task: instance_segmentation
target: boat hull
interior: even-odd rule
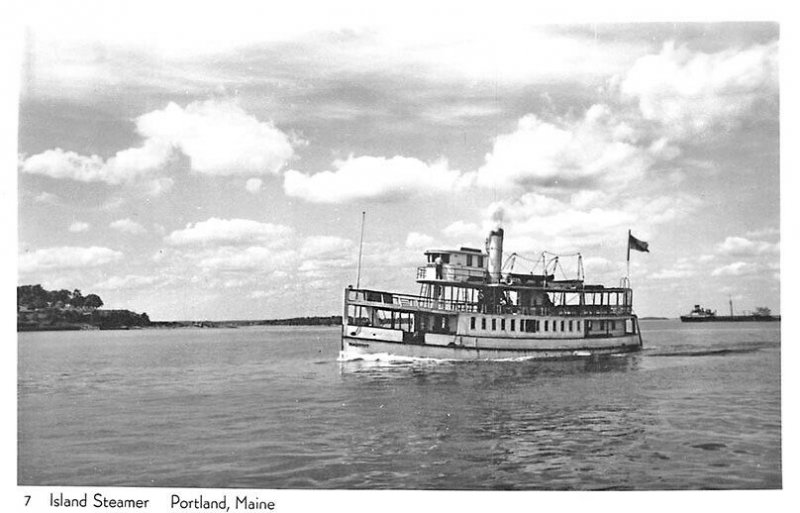
[[[641,340],[637,333],[622,337],[560,340],[539,339],[527,341],[520,341],[512,347],[496,347],[460,344],[441,345],[404,343],[399,341],[383,340],[374,337],[369,338],[342,336],[342,350],[345,355],[351,356],[384,354],[394,356],[416,358],[428,358],[450,360],[495,360],[518,359],[554,359],[583,357],[631,352],[641,350]]]
[[[695,316],[681,316],[680,318],[682,322],[780,322],[780,316],[764,316],[742,315],[736,315],[734,316],[709,316],[705,317]]]

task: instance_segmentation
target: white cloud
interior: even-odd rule
[[[451,191],[460,186],[462,178],[459,172],[448,168],[447,162],[443,160],[429,164],[414,158],[398,156],[391,158],[366,156],[356,157],[351,156],[346,160],[338,160],[333,163],[335,171],[325,171],[311,175],[292,170],[285,173],[284,188],[287,195],[319,203],[337,203],[362,199],[380,199],[384,200],[405,199],[412,196]]]
[[[483,234],[483,229],[475,223],[468,223],[461,220],[458,220],[445,227],[442,232],[445,236],[450,238],[467,237],[481,237]]]
[[[20,160],[20,168],[22,172],[85,182],[103,182],[111,184],[130,183],[143,176],[164,172],[178,150],[190,159],[192,170],[197,173],[221,176],[265,174],[278,174],[294,153],[294,145],[304,143],[280,131],[270,122],[259,121],[234,103],[209,100],[204,102],[194,102],[183,108],[171,102],[164,109],[150,112],[136,118],[136,131],[144,140],[141,146],[122,150],[106,160],[97,155],[86,156],[59,148],[52,149]],[[145,183],[148,194],[157,195],[169,190],[175,182],[170,178],[158,177]]]
[[[725,255],[736,256],[751,256],[765,254],[778,254],[780,251],[780,243],[770,243],[762,241],[754,241],[741,237],[729,236],[721,243],[717,247],[718,252]]]
[[[614,114],[608,106],[597,104],[588,109],[583,117],[573,121],[561,119],[548,123],[531,113],[520,119],[514,132],[496,136],[491,152],[486,155],[484,165],[478,170],[477,183],[485,187],[511,188],[517,186],[542,186],[576,188],[591,186],[628,186],[643,175],[658,162],[675,158],[680,151],[663,139],[647,142],[628,124]]]
[[[35,196],[34,200],[37,202],[49,204],[56,205],[60,204],[60,199],[57,195],[47,192],[42,192]]]
[[[678,266],[668,269],[664,269],[651,274],[650,274],[649,278],[658,280],[667,279],[680,279],[687,278],[694,275],[695,271],[691,268],[686,266]]]
[[[143,146],[121,151],[106,161],[97,155],[87,156],[80,155],[72,151],[65,151],[60,148],[45,151],[27,158],[21,163],[21,172],[43,175],[58,179],[70,179],[83,182],[103,182],[114,184],[129,182],[142,175],[154,172],[166,165],[172,154],[172,146],[148,140]]]
[[[749,231],[745,235],[748,237],[772,237],[780,235],[780,229],[773,227],[767,227],[762,229]]]
[[[292,228],[283,225],[264,223],[246,219],[227,219],[211,218],[205,221],[187,224],[185,229],[173,231],[164,240],[170,244],[178,246],[193,245],[236,244],[247,244],[251,243],[276,244],[283,242],[283,239],[292,234]]]
[[[605,274],[619,271],[620,267],[619,262],[614,262],[602,257],[593,256],[582,259],[585,272],[590,275]]]
[[[259,192],[261,189],[263,184],[263,180],[259,178],[251,178],[246,181],[245,187],[247,191],[254,194]]]
[[[193,171],[203,174],[223,176],[265,174],[277,174],[294,154],[293,143],[300,145],[301,141],[293,140],[270,122],[260,121],[234,103],[209,100],[204,102],[194,102],[183,108],[174,103],[168,104],[166,108],[143,115],[136,119],[137,131],[143,136],[154,141],[162,141],[174,146],[191,159],[191,167]]]
[[[435,239],[428,235],[416,232],[410,232],[407,237],[405,243],[406,248],[421,249],[426,249],[430,248],[433,244]]]
[[[316,258],[333,255],[340,256],[346,255],[350,253],[353,244],[351,240],[335,236],[309,236],[303,241],[301,249],[301,254],[306,257],[316,257]]]
[[[84,222],[80,221],[75,221],[69,226],[68,230],[74,233],[78,233],[87,231],[90,227],[89,223]]]
[[[638,100],[639,108],[645,119],[659,122],[665,131],[675,137],[684,138],[712,135],[717,127],[725,129],[736,126],[746,114],[762,101],[772,102],[776,99],[778,84],[778,42],[762,45],[755,45],[745,49],[729,49],[713,54],[691,51],[685,46],[676,46],[674,42],[665,44],[659,54],[641,57],[627,73],[621,83],[621,92],[628,97]]]
[[[714,269],[711,274],[713,276],[739,276],[757,273],[761,267],[757,265],[758,264],[747,262],[739,261]]]
[[[92,288],[100,290],[127,290],[135,288],[147,287],[157,283],[163,279],[157,276],[127,275],[125,276],[112,276],[105,280],[94,285]]]
[[[65,269],[78,269],[99,266],[118,261],[123,257],[123,253],[104,247],[77,247],[68,246],[45,248],[20,254],[18,260],[20,273],[30,273],[42,270]]]
[[[698,204],[693,197],[681,195],[662,195],[643,194],[631,197],[600,195],[589,201],[585,195],[576,194],[567,199],[563,199],[536,193],[528,193],[515,200],[506,200],[493,203],[484,211],[485,225],[502,224],[506,229],[507,237],[518,251],[536,251],[547,250],[559,252],[577,250],[592,246],[599,246],[614,242],[624,246],[628,229],[633,227],[638,237],[648,241],[652,230],[659,225],[683,218],[695,210]]]
[[[149,181],[144,184],[145,193],[150,196],[159,196],[168,192],[172,189],[175,183],[174,179],[166,177],[161,177]]]
[[[133,234],[143,234],[148,231],[140,224],[128,218],[127,218],[114,221],[109,224],[109,227],[113,229],[124,233]]]
[[[271,290],[267,291],[261,290],[255,290],[248,295],[249,298],[254,299],[261,299],[274,297],[281,294],[281,291],[277,290]]]
[[[241,271],[265,273],[274,270],[292,268],[298,260],[296,252],[291,250],[277,250],[260,246],[241,248],[226,246],[218,248],[214,248],[195,256],[197,266],[214,276],[219,272],[232,272]]]
[[[159,79],[179,90],[197,90],[215,78],[199,74],[184,78],[193,69],[185,64],[194,60],[228,59],[242,48],[271,48],[279,44],[304,42],[295,75],[309,68],[316,74],[386,70],[407,70],[431,80],[450,82],[529,83],[575,77],[584,81],[623,71],[641,51],[643,44],[623,39],[599,41],[590,34],[565,33],[558,27],[546,27],[540,19],[510,15],[506,9],[489,9],[460,5],[457,12],[446,13],[452,22],[446,23],[435,12],[423,17],[413,8],[345,9],[315,4],[311,16],[305,3],[281,5],[280,12],[267,15],[262,6],[237,3],[235,9],[221,10],[198,4],[192,8],[192,24],[180,23],[186,17],[185,6],[152,2],[151,8],[126,9],[123,15],[109,12],[102,3],[84,2],[55,2],[47,6],[48,17],[40,14],[46,8],[25,6],[26,24],[31,34],[29,43],[36,57],[30,64],[34,84],[23,81],[24,91],[45,89],[50,94],[89,94],[121,83],[150,84]]]

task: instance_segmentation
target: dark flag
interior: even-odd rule
[[[649,252],[648,247],[648,243],[637,239],[629,233],[629,237],[628,246],[629,250],[631,249],[642,252]]]

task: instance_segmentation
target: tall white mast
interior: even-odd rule
[[[361,265],[362,259],[363,240],[364,234],[365,215],[365,211],[362,211],[361,231],[359,247],[358,263],[357,274],[357,278],[356,289],[360,288]]]

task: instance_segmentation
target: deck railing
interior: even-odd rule
[[[439,299],[415,295],[358,289],[347,289],[346,294],[346,299],[349,304],[354,304],[404,310],[413,310],[420,309],[450,312],[469,312],[499,315],[504,314],[542,316],[609,316],[628,315],[632,313],[632,307],[628,305],[553,305],[531,306],[502,305],[490,306],[476,302]]]
[[[417,268],[417,280],[440,280],[454,282],[473,282],[483,280],[486,272],[483,268],[453,266],[449,264],[442,264],[441,277],[436,277],[436,264],[429,264]]]

